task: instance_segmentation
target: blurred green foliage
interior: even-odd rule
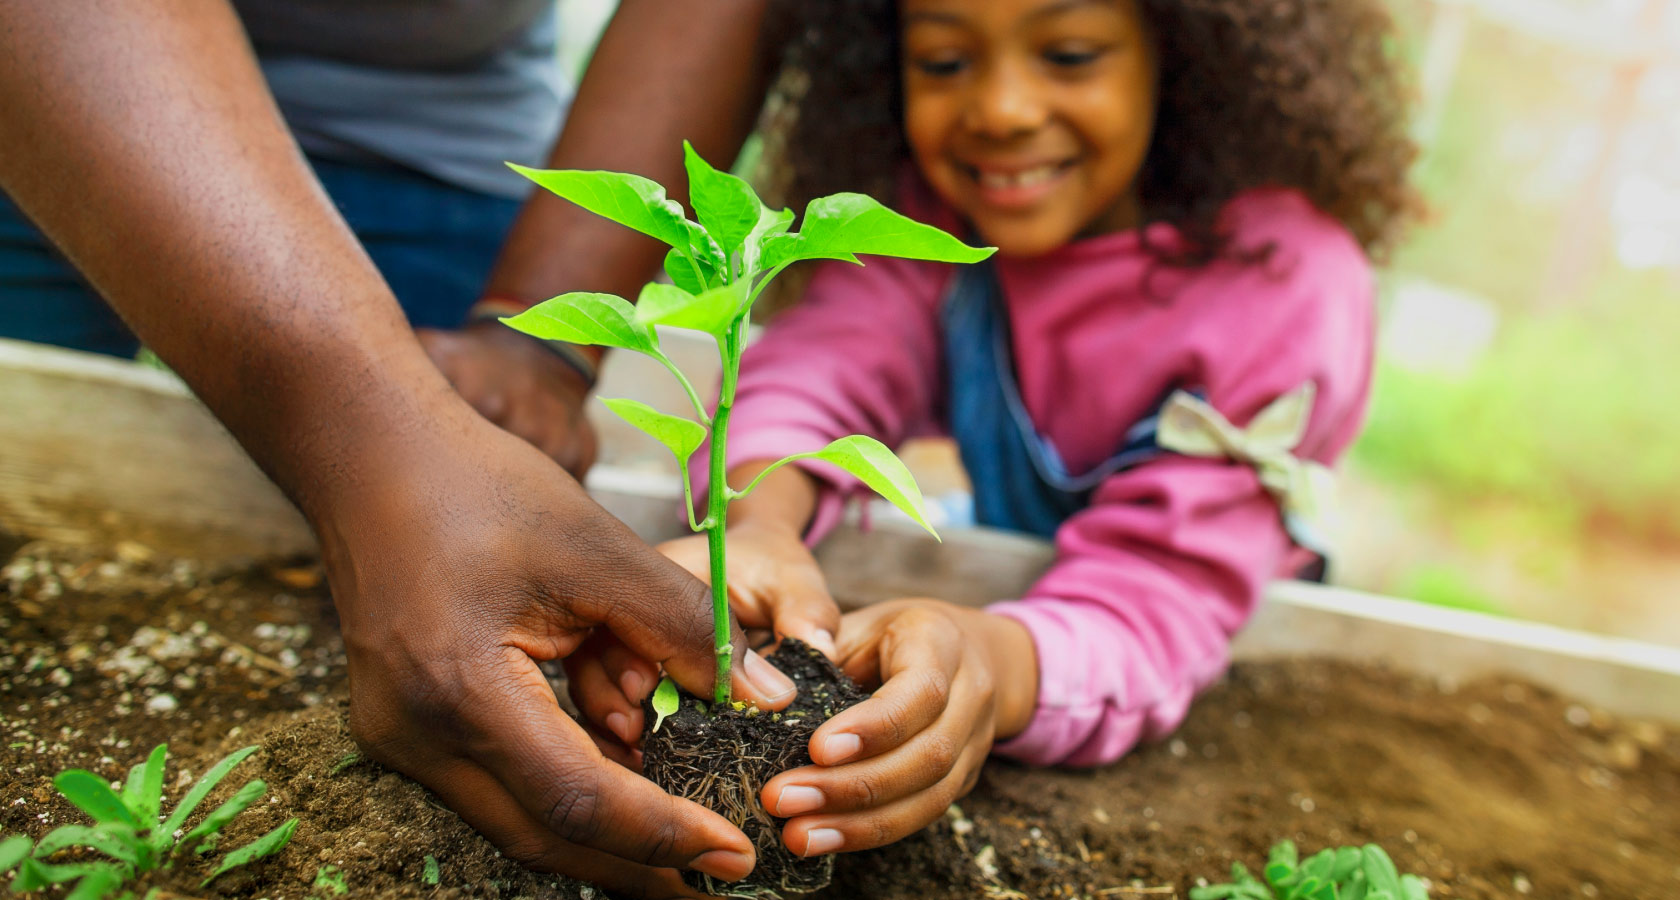
[[[1352,456],[1357,465],[1399,489],[1431,495],[1456,543],[1473,547],[1543,543],[1562,549],[1588,536],[1666,547],[1680,545],[1680,417],[1669,394],[1680,384],[1680,277],[1670,270],[1629,271],[1605,252],[1605,261],[1579,294],[1542,307],[1539,303],[1565,214],[1586,173],[1568,165],[1567,145],[1595,127],[1609,65],[1484,22],[1474,25],[1437,133],[1416,171],[1433,213],[1397,253],[1391,272],[1475,293],[1500,311],[1500,330],[1485,354],[1462,375],[1423,374],[1380,361],[1369,423]],[[1383,589],[1448,606],[1497,611],[1465,575],[1433,563],[1404,574]],[[1422,45],[1414,31],[1403,47],[1415,59]],[[1401,14],[1403,27],[1418,28],[1422,18]],[[1397,10],[1420,4],[1396,0]],[[1601,237],[1613,240],[1606,220]]]

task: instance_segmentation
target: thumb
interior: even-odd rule
[[[836,635],[840,626],[840,612],[819,569],[814,566],[801,566],[782,569],[782,576],[774,586],[760,591],[735,593],[734,605],[745,627],[770,627],[778,636],[796,638],[816,648],[831,659],[837,659]]]
[[[602,592],[593,598],[600,622],[639,656],[659,663],[678,684],[698,697],[713,697],[719,659],[711,588],[676,563],[649,548],[616,519],[606,515],[601,527],[621,532],[623,539],[592,543],[621,550],[613,569],[619,576],[601,581]],[[743,630],[725,606],[724,614],[732,696],[767,709],[781,709],[793,700],[796,685],[790,679],[749,648]]]

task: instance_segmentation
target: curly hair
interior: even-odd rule
[[[1153,249],[1161,263],[1195,267],[1226,254],[1228,241],[1217,225],[1220,212],[1239,192],[1266,186],[1294,188],[1349,230],[1372,258],[1384,259],[1405,223],[1422,208],[1406,177],[1417,151],[1407,132],[1407,85],[1392,50],[1392,22],[1381,0],[1137,0],[1156,42],[1159,92],[1154,139],[1135,182],[1146,220],[1172,223],[1185,240],[1179,250]],[[902,128],[903,106],[897,0],[782,0],[776,10],[786,37],[782,71],[767,115],[765,170],[770,190],[792,205],[838,190],[863,191],[887,203],[908,150]]]

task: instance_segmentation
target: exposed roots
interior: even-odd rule
[[[685,872],[685,880],[695,889],[716,896],[769,900],[820,890],[832,880],[833,856],[805,859],[791,854],[781,843],[782,820],[771,815],[758,801],[762,787],[776,774],[811,763],[808,741],[823,721],[866,696],[818,652],[790,638],[769,660],[796,681],[800,694],[791,707],[776,714],[749,708],[709,710],[701,699],[685,695],[678,711],[669,717],[657,733],[644,734],[644,775],[675,796],[692,800],[715,811],[742,830],[755,847],[759,864],[748,878],[734,883],[717,881],[698,872]]]

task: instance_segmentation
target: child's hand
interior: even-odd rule
[[[971,790],[996,736],[1018,733],[1030,718],[1037,690],[1037,668],[1032,636],[1011,619],[932,600],[900,600],[869,607],[844,617],[838,643],[844,671],[865,686],[880,684],[873,697],[837,715],[818,729],[810,744],[815,765],[786,772],[769,781],[760,797],[767,811],[791,818],[782,831],[785,845],[804,856],[872,848],[901,839],[940,817],[951,803]]]
[[[748,519],[728,529],[726,545],[730,603],[743,628],[770,628],[778,635],[798,638],[836,659],[835,636],[841,617],[818,565],[796,530],[773,520]],[[710,583],[709,549],[705,534],[666,542],[657,549],[702,580]]]

